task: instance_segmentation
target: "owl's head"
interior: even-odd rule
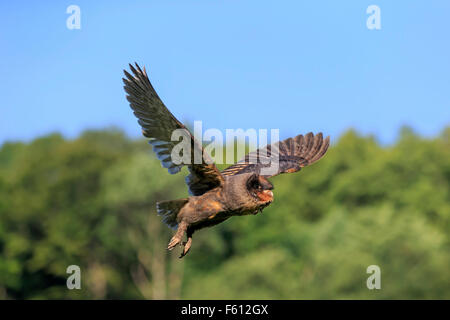
[[[246,184],[247,189],[250,195],[255,198],[259,202],[269,202],[273,201],[273,195],[272,191],[274,188],[271,182],[264,177],[256,174],[253,174],[248,177]]]

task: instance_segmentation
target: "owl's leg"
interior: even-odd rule
[[[187,235],[187,241],[182,243],[182,244],[184,247],[183,251],[180,256],[179,258],[183,258],[189,251],[191,247],[192,243],[192,236],[193,232],[192,231],[188,229],[186,233]]]
[[[170,241],[167,248],[169,250],[171,250],[176,246],[181,243],[183,237],[185,232],[186,232],[188,225],[186,222],[183,221],[179,223],[177,231]]]

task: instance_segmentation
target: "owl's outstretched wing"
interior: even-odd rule
[[[236,175],[244,173],[256,173],[268,177],[274,176],[283,173],[290,173],[299,171],[303,167],[307,166],[317,161],[323,157],[329,147],[330,137],[323,139],[322,132],[315,135],[310,132],[304,136],[300,135],[264,147],[248,154],[241,160],[222,171],[222,175],[227,176]]]
[[[220,186],[223,182],[223,178],[220,172],[207,154],[185,126],[175,118],[163,103],[159,97],[151,84],[144,68],[143,70],[136,64],[135,68],[130,64],[131,74],[125,70],[124,71],[126,78],[123,78],[124,88],[127,94],[126,98],[129,102],[135,116],[138,118],[138,122],[142,128],[143,135],[147,137],[163,167],[167,168],[170,174],[174,174],[180,171],[183,166],[186,165],[191,174],[186,177],[186,182],[192,195],[200,195],[211,189]],[[172,134],[177,128],[184,137],[190,140],[191,146],[190,161],[174,161],[171,156],[173,149],[180,141],[172,141]]]

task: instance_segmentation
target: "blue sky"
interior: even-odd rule
[[[135,60],[146,67],[152,82],[164,102],[179,120],[203,120],[203,128],[279,128],[282,138],[300,133],[321,131],[335,138],[350,126],[365,134],[373,133],[384,143],[395,141],[400,126],[407,124],[423,135],[430,136],[438,134],[450,121],[450,1],[239,1],[235,0],[175,1],[1,1],[0,6],[0,66],[3,74],[0,80],[0,143],[9,140],[27,140],[57,130],[70,138],[75,137],[84,129],[101,128],[113,125],[122,128],[132,137],[140,137],[140,130],[127,104],[122,86],[122,69]],[[81,30],[70,30],[66,28],[67,8],[72,3],[81,8]],[[381,8],[381,30],[368,30],[366,8],[373,3]]]

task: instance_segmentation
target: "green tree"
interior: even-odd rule
[[[386,298],[391,299],[450,298],[448,266],[450,262],[450,137],[450,128],[445,128],[437,138],[423,138],[407,127],[401,129],[397,142],[391,145],[380,145],[373,136],[362,136],[351,129],[335,140],[324,159],[296,174],[281,175],[273,178],[275,203],[256,216],[234,217],[219,226],[197,232],[192,249],[188,256],[179,261],[179,248],[169,253],[165,249],[172,231],[162,224],[155,211],[155,201],[187,197],[187,189],[183,182],[186,170],[176,175],[169,175],[152,153],[147,141],[129,139],[119,130],[86,131],[78,138],[69,140],[58,134],[51,134],[28,142],[7,142],[0,149],[0,298],[25,299],[71,299],[128,298],[163,299],[193,298],[332,299],[355,298],[369,299]],[[366,286],[366,267],[374,264],[380,266],[382,274],[382,290],[368,290]],[[73,264],[80,266],[82,274],[82,290],[66,289],[66,267]]]

